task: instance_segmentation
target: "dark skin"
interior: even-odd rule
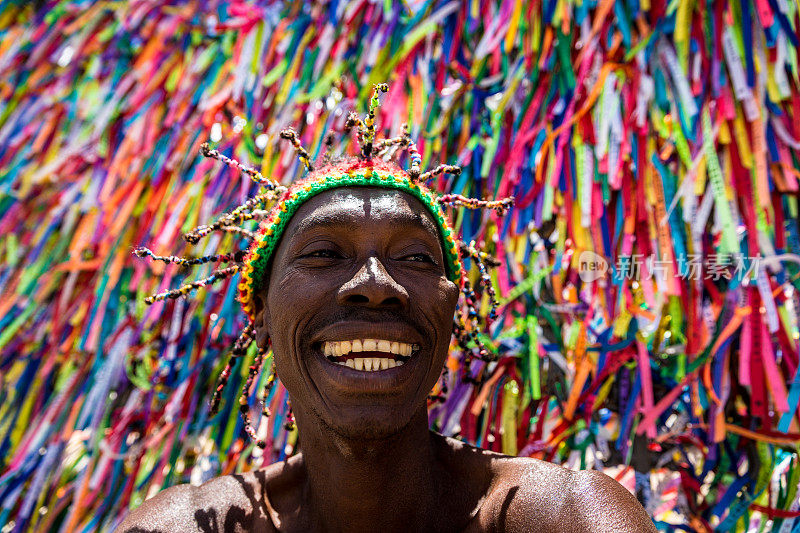
[[[289,392],[301,439],[301,453],[257,472],[217,478],[198,487],[183,485],[167,489],[134,510],[118,531],[351,531],[365,532],[452,531],[588,532],[657,531],[634,496],[609,477],[594,471],[575,472],[536,459],[509,457],[478,449],[428,430],[426,397],[438,378],[447,355],[459,287],[447,279],[438,228],[422,203],[404,192],[372,188],[342,188],[320,194],[304,204],[290,222],[274,257],[269,286],[256,297],[256,340],[260,347],[271,339],[279,377]],[[418,348],[404,365],[379,372],[365,372],[332,363],[322,353],[323,342],[353,338],[383,338],[414,343]]]

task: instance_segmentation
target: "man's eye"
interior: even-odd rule
[[[431,255],[424,253],[417,253],[415,254],[411,254],[404,257],[403,259],[409,261],[431,263],[436,263]]]
[[[321,250],[316,250],[303,255],[302,258],[325,258],[330,259],[339,258],[340,254],[334,250],[326,249]]]

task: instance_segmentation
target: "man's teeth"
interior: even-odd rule
[[[356,370],[365,371],[374,371],[383,370],[396,367],[397,366],[402,366],[404,362],[386,358],[353,358],[346,361],[337,361],[336,363]]]
[[[402,357],[409,357],[418,346],[407,343],[376,339],[358,339],[350,341],[328,341],[323,343],[323,352],[326,357],[339,357],[362,352],[382,352]],[[339,364],[363,371],[374,371],[387,369],[402,365],[403,361],[387,357],[372,358],[366,357],[352,357],[345,361],[335,361]]]
[[[323,351],[324,355],[338,357],[345,355],[366,351],[375,351],[394,354],[406,357],[410,356],[416,346],[411,344],[399,342],[392,342],[387,340],[367,339],[362,340],[344,341],[330,341],[323,343]]]

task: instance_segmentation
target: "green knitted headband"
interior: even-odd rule
[[[365,186],[400,190],[410,194],[422,202],[438,224],[441,235],[448,279],[461,286],[461,264],[458,247],[446,218],[435,195],[423,185],[414,182],[400,169],[378,161],[367,165],[362,163],[346,166],[334,166],[293,185],[271,210],[269,215],[261,224],[244,262],[239,290],[239,300],[251,321],[254,317],[253,293],[264,282],[270,260],[290,219],[302,204],[314,196],[328,190],[344,187]]]

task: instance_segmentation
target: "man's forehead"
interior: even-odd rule
[[[373,223],[387,221],[408,229],[419,228],[439,237],[439,230],[427,209],[419,200],[406,192],[389,189],[362,187],[348,187],[326,191],[314,197],[304,204],[295,214],[290,224],[294,227],[292,233],[301,233],[322,226],[342,226],[355,228],[367,221]]]

